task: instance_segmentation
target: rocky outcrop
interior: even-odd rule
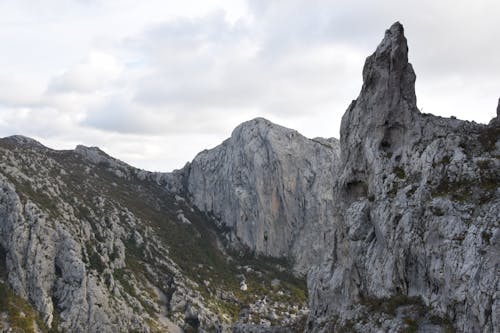
[[[7,284],[20,298],[27,300],[40,315],[39,326],[44,333],[49,327],[65,332],[160,332],[165,331],[230,332],[232,324],[247,325],[265,324],[267,328],[287,330],[307,315],[305,282],[294,277],[272,262],[229,256],[221,246],[222,242],[209,217],[195,209],[184,197],[164,191],[165,182],[175,176],[155,174],[133,168],[94,147],[79,146],[73,151],[54,151],[31,139],[16,136],[0,139],[0,331],[14,327],[20,299],[3,299]],[[274,288],[270,282],[288,277],[282,284]],[[246,291],[239,290],[242,280],[246,283]],[[239,307],[247,309],[238,315]],[[35,331],[23,328],[27,333]]]
[[[395,23],[363,67],[363,86],[357,99],[351,103],[342,120],[340,142],[334,139],[311,139],[260,118],[242,124],[218,147],[202,152],[182,169],[166,174],[138,170],[105,154],[99,148],[79,146],[73,151],[53,151],[26,137],[18,136],[0,139],[0,291],[5,290],[4,281],[39,312],[45,324],[69,332],[163,331],[230,332],[303,332],[303,319],[309,314],[306,332],[500,332],[500,244],[500,100],[496,117],[487,125],[419,113],[415,93],[416,76],[408,59],[408,48],[402,25]],[[307,273],[311,312],[305,305],[304,281],[288,273],[283,261],[263,257],[292,258],[294,272]],[[0,306],[0,328],[9,327],[9,317]],[[247,256],[248,251],[264,256]]]
[[[339,153],[339,145],[337,139],[307,139],[295,131],[274,124],[262,118],[258,118],[242,124],[235,129],[230,138],[214,149],[203,151],[180,172],[183,180],[176,182],[184,184],[184,191],[191,202],[201,210],[212,214],[218,221],[220,228],[225,230],[229,243],[234,247],[245,247],[259,254],[277,257],[286,257],[294,259],[296,271],[305,272],[312,263],[317,261],[325,247],[330,226],[329,222],[333,215],[333,184]]]
[[[395,331],[410,329],[440,332],[452,327],[459,332],[495,332],[500,330],[499,302],[500,236],[499,222],[500,210],[500,157],[498,122],[486,126],[454,119],[446,119],[420,113],[417,108],[414,87],[415,75],[407,57],[408,49],[402,26],[397,22],[388,31],[373,55],[367,58],[363,71],[363,86],[359,97],[351,103],[342,120],[341,131],[341,165],[335,191],[337,213],[334,247],[330,249],[332,255],[309,273],[311,312],[309,327],[310,332],[328,332],[345,328],[362,332]]]
[[[90,221],[77,218],[78,204],[71,206],[59,198],[54,197],[70,194],[65,191],[61,178],[52,179],[48,174],[55,161],[45,156],[46,148],[32,140],[19,140],[17,136],[3,140],[0,179],[0,244],[5,250],[9,284],[18,295],[30,301],[41,314],[44,322],[50,327],[57,320],[60,324],[60,329],[75,332],[110,332],[116,329],[129,327],[140,329],[145,327],[143,319],[120,297],[112,297],[113,293],[104,282],[104,276],[100,276],[85,263],[92,254],[89,250],[101,252],[94,254],[96,261],[107,260],[110,253],[108,248],[124,248],[120,238],[125,236],[125,230],[110,219],[107,231],[103,231],[108,237],[106,247],[98,249],[90,245],[95,240]],[[124,264],[123,252],[118,251],[116,261],[109,265],[121,268]],[[23,152],[21,159],[11,150],[6,147],[16,147]],[[119,291],[115,288],[114,293],[119,295]],[[31,152],[41,152],[40,156]]]

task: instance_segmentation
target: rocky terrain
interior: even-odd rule
[[[29,332],[231,332],[233,325],[251,325],[284,327],[289,331],[300,330],[308,313],[305,281],[291,275],[286,260],[252,256],[246,252],[235,253],[227,250],[212,219],[190,205],[183,197],[169,192],[155,180],[155,174],[135,169],[108,156],[98,149],[79,146],[73,151],[54,151],[26,137],[16,136],[0,140],[0,297],[0,329]]]
[[[214,216],[219,227],[223,230],[232,247],[246,247],[258,253],[275,257],[288,257],[294,260],[296,272],[305,273],[312,264],[317,263],[325,248],[329,246],[331,224],[334,214],[333,186],[340,153],[339,141],[335,139],[308,139],[297,132],[274,124],[262,118],[258,118],[242,124],[235,129],[230,138],[214,149],[201,152],[181,170],[173,173],[174,180],[166,180],[166,184],[181,184],[169,190],[184,194],[197,208]]]
[[[308,327],[311,332],[349,331],[370,332],[448,332],[500,332],[499,274],[500,270],[500,142],[499,106],[496,117],[488,126],[420,113],[416,105],[414,71],[408,61],[408,49],[402,26],[396,22],[388,31],[373,55],[367,58],[363,71],[363,86],[359,97],[352,102],[342,119],[340,144],[341,162],[335,190],[336,211],[334,247],[327,249],[330,257],[311,271],[308,278],[311,300],[311,314]]]
[[[260,118],[239,125],[228,139],[214,149],[203,151],[182,169],[169,173],[153,173],[133,168],[95,148],[80,146],[71,151],[54,151],[28,138],[18,136],[0,139],[0,330],[83,332],[479,332],[500,332],[499,278],[500,274],[500,100],[496,118],[487,125],[419,113],[415,93],[415,74],[408,60],[408,48],[402,25],[395,22],[364,66],[362,92],[350,105],[342,120],[340,139],[309,138]]]

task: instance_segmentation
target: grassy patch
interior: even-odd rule
[[[105,270],[106,266],[103,262],[99,254],[92,249],[89,249],[91,252],[89,259],[90,268],[96,270],[100,275]]]
[[[387,195],[392,198],[396,197],[398,191],[398,187],[396,183],[392,183],[391,186],[391,188],[387,191]]]
[[[34,203],[41,209],[45,211],[50,215],[54,217],[58,216],[59,214],[57,206],[53,200],[46,194],[42,192],[35,190],[29,182],[16,180],[15,178],[8,175],[6,175],[11,183],[13,183],[16,189],[16,192],[25,203],[28,198]]]
[[[357,331],[354,328],[355,323],[353,321],[349,320],[347,320],[344,324],[339,327],[337,327],[336,332],[341,333],[352,333]]]
[[[496,143],[500,137],[500,126],[489,126],[484,129],[481,132],[479,136],[479,141],[481,144],[484,150],[487,152],[493,151],[495,149]]]
[[[405,179],[406,177],[406,175],[404,169],[400,167],[396,167],[393,169],[393,173],[397,176],[397,178],[401,179]]]
[[[402,321],[404,322],[406,326],[402,331],[402,333],[413,333],[417,332],[418,328],[418,324],[416,320],[412,318],[408,317],[407,317]]]
[[[5,280],[7,279],[7,274],[6,257],[6,253],[3,247],[0,244],[0,279]]]
[[[135,297],[137,295],[135,291],[135,288],[129,283],[130,279],[127,274],[129,274],[123,269],[116,269],[113,273],[113,275],[114,279],[118,281],[122,286],[125,292],[131,296]]]
[[[432,324],[441,326],[444,330],[444,333],[451,333],[455,332],[452,322],[449,318],[432,315],[429,319]]]
[[[0,282],[0,312],[5,312],[8,316],[8,320],[13,332],[34,333],[35,331],[35,323],[40,330],[44,333],[56,333],[58,332],[56,328],[50,329],[47,328],[37,313],[27,301],[14,294],[10,288],[4,283]]]
[[[452,157],[448,155],[446,155],[440,160],[442,161],[437,162],[433,162],[432,164],[433,168],[435,168],[439,166],[445,166],[450,164],[452,159]]]
[[[399,307],[404,306],[414,306],[419,313],[423,313],[425,310],[425,306],[420,297],[411,297],[404,295],[395,295],[391,297],[385,298],[380,298],[366,297],[361,300],[361,304],[367,307],[370,311],[381,312],[386,313],[392,316],[396,316],[396,311]]]
[[[500,184],[499,180],[496,175],[483,174],[479,181],[463,180],[459,180],[451,182],[443,178],[439,184],[433,189],[432,194],[433,197],[450,197],[453,201],[462,202],[471,201],[483,204],[489,201],[493,197],[496,190]]]

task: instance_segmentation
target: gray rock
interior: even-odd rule
[[[328,221],[333,217],[333,183],[339,152],[338,140],[332,139],[307,139],[295,131],[274,124],[261,117],[239,125],[233,132],[230,138],[214,149],[201,152],[195,159],[182,170],[176,173],[177,180],[167,180],[167,184],[185,184],[180,188],[170,185],[170,189],[186,193],[192,203],[204,212],[212,214],[218,219],[220,228],[225,230],[232,246],[238,248],[244,247],[257,253],[277,257],[289,257],[295,261],[295,269],[299,272],[305,273],[308,267],[320,258],[322,250],[329,245],[325,243],[329,229]]]
[[[34,306],[48,326],[57,321],[61,330],[73,332],[149,331],[151,323],[167,330],[171,325],[223,332],[287,332],[300,329],[300,317],[309,316],[306,332],[356,331],[361,332],[396,332],[407,330],[444,332],[451,329],[461,332],[500,332],[499,274],[500,270],[500,99],[496,117],[487,125],[421,114],[416,105],[415,74],[408,60],[408,48],[402,25],[396,22],[364,65],[362,91],[343,116],[340,139],[308,139],[296,132],[258,117],[237,127],[229,138],[214,149],[203,151],[182,169],[169,173],[153,173],[133,168],[93,147],[78,146],[75,151],[51,151],[32,139],[16,136],[0,140],[0,251],[10,287]],[[201,276],[205,265],[193,263],[201,279],[200,285],[189,279],[173,260],[161,226],[148,224],[153,211],[179,222],[176,227],[187,228],[215,222],[219,234],[214,233],[216,245],[231,263],[234,259],[220,244],[268,256],[292,259],[295,273],[307,274],[311,309],[258,297],[239,313],[238,322],[217,314],[200,292],[200,288],[219,299],[238,304],[235,292],[219,289],[215,280]],[[235,267],[256,279],[264,276],[262,269],[235,262]],[[271,281],[270,289],[287,287],[286,279]],[[204,236],[195,229],[186,229],[199,240]],[[286,295],[279,289],[277,297]]]
[[[16,136],[0,140],[0,261],[6,268],[5,276],[14,292],[31,303],[47,326],[55,326],[65,332],[110,332],[131,331],[149,332],[152,326],[162,329],[172,324],[168,319],[157,320],[156,314],[168,315],[181,324],[184,319],[184,308],[172,306],[167,313],[160,305],[182,299],[199,318],[200,328],[210,327],[219,322],[218,314],[207,308],[202,297],[191,280],[182,274],[176,264],[169,258],[165,243],[152,230],[147,221],[135,216],[141,212],[141,206],[156,205],[157,198],[148,198],[154,190],[158,196],[164,192],[163,188],[148,181],[154,177],[149,174],[142,183],[138,179],[144,173],[110,157],[98,149],[80,146],[74,151],[53,151],[30,139]],[[124,207],[119,192],[134,196],[135,207]],[[159,300],[150,290],[163,290],[170,294],[167,300]],[[162,211],[175,218],[176,207]],[[183,212],[192,207],[182,203]],[[134,263],[129,260],[131,255],[136,257]],[[176,320],[176,310],[181,314]],[[149,190],[140,190],[144,185]]]
[[[500,247],[492,241],[494,236],[499,234],[500,198],[499,192],[500,174],[498,125],[492,122],[489,126],[421,114],[417,109],[414,87],[415,75],[407,57],[407,45],[402,26],[397,22],[387,32],[374,54],[367,58],[363,72],[364,83],[359,97],[351,103],[342,120],[341,133],[341,168],[335,194],[338,215],[335,220],[335,245],[332,256],[311,271],[308,277],[311,301],[311,332],[326,332],[334,327],[340,327],[348,320],[369,322],[368,326],[355,326],[360,332],[375,332],[377,326],[374,321],[379,315],[364,304],[385,298],[387,304],[395,300],[413,296],[420,298],[429,313],[450,319],[458,332],[500,332],[499,299],[499,262]],[[385,318],[387,325],[384,331],[396,331],[404,324],[395,319]]]

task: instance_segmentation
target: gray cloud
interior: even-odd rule
[[[358,72],[363,59],[347,47],[335,44],[329,45],[319,43],[291,53],[284,44],[273,56],[272,62],[264,51],[267,41],[253,31],[251,23],[239,21],[233,24],[229,23],[223,13],[219,11],[197,19],[184,19],[159,25],[134,38],[127,39],[122,47],[133,52],[143,65],[138,72],[131,88],[131,100],[116,107],[116,101],[91,111],[83,124],[97,128],[128,133],[144,133],[151,131],[156,133],[160,130],[181,130],[187,133],[205,132],[203,125],[209,131],[227,128],[227,120],[237,118],[244,122],[246,115],[254,116],[263,115],[282,117],[299,117],[304,114],[313,115],[320,112],[336,98],[358,89],[358,84],[346,83],[351,75]]]
[[[500,44],[494,42],[495,32],[500,30],[500,3],[496,0],[485,0],[474,3],[465,0],[404,2],[393,0],[376,1],[346,0],[295,0],[281,1],[249,0],[236,11],[222,1],[216,6],[203,3],[207,10],[192,10],[189,4],[150,0],[137,5],[133,0],[92,1],[76,0],[65,3],[62,9],[65,15],[54,15],[57,1],[51,1],[30,7],[27,1],[0,3],[0,10],[11,18],[13,23],[0,23],[0,34],[6,42],[0,48],[7,60],[0,61],[0,94],[0,134],[20,133],[37,137],[62,146],[65,142],[101,145],[128,161],[141,166],[168,169],[179,167],[207,143],[214,144],[224,139],[238,123],[260,115],[297,129],[309,136],[337,136],[339,120],[351,100],[357,97],[361,84],[361,71],[364,60],[375,48],[387,27],[397,20],[404,24],[410,47],[410,60],[416,69],[419,105],[427,112],[485,122],[495,114],[495,107],[500,89]],[[181,151],[169,147],[177,139],[191,143]],[[41,55],[34,62],[32,54]]]

